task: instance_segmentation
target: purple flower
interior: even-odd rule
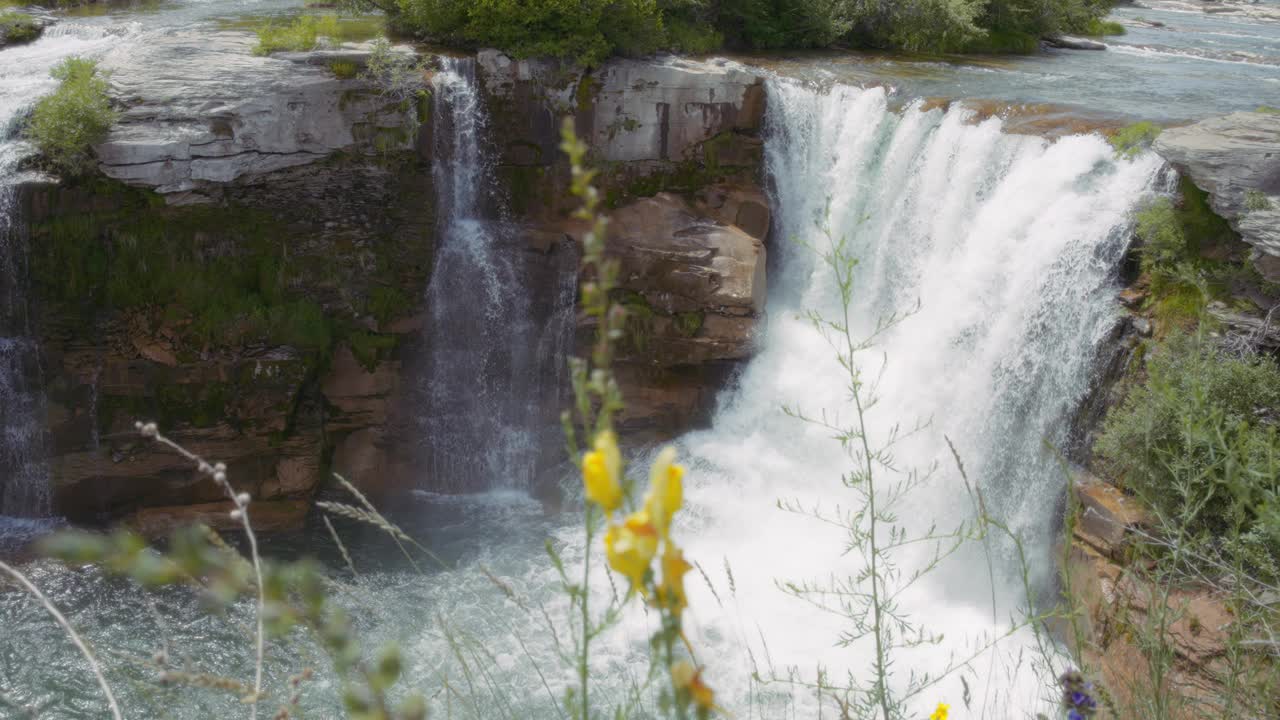
[[[1077,710],[1071,709],[1068,713],[1068,720],[1085,720],[1084,716],[1080,714]]]
[[[1070,704],[1076,708],[1092,708],[1096,707],[1096,703],[1094,699],[1086,693],[1078,691],[1072,691],[1070,697]]]

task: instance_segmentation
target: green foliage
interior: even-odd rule
[[[339,79],[353,79],[359,75],[359,68],[354,62],[346,61],[335,61],[330,62],[329,67],[330,71]]]
[[[1146,354],[1146,382],[1134,388],[1122,403],[1107,416],[1097,451],[1111,464],[1126,486],[1166,517],[1185,519],[1189,534],[1221,534],[1238,527],[1253,533],[1255,540],[1269,536],[1270,553],[1280,552],[1280,415],[1280,367],[1268,357],[1226,357],[1202,337],[1175,332]]]
[[[376,319],[380,326],[408,315],[415,307],[414,301],[401,289],[394,287],[379,285],[370,289],[367,311]]]
[[[1124,127],[1116,132],[1108,139],[1118,154],[1124,157],[1133,157],[1150,146],[1163,129],[1159,126],[1147,121],[1143,121]]]
[[[32,255],[32,273],[46,299],[91,312],[104,307],[119,309],[144,308],[163,309],[164,320],[181,329],[187,339],[197,343],[235,344],[266,341],[312,351],[328,351],[334,332],[323,310],[314,302],[290,291],[291,282],[303,269],[289,263],[281,229],[268,215],[241,209],[231,213],[215,208],[149,208],[146,199],[135,192],[117,195],[118,213],[62,214],[31,229],[38,241]],[[231,253],[215,253],[211,227],[236,250]]]
[[[1079,30],[1080,33],[1087,36],[1119,36],[1124,35],[1128,32],[1123,25],[1117,22],[1103,20],[1094,18],[1087,21]]]
[[[5,11],[0,13],[0,42],[16,43],[32,41],[40,35],[41,25],[32,17],[22,13]]]
[[[1259,113],[1268,114],[1280,114],[1280,108],[1273,107],[1271,106],[1263,105],[1256,108],[1255,112]]]
[[[374,42],[362,77],[377,87],[383,96],[402,103],[412,103],[417,110],[415,116],[418,122],[425,122],[429,115],[429,96],[426,61],[411,54],[398,52],[384,38]]]
[[[570,58],[589,65],[611,55],[640,55],[662,50],[711,53],[723,44],[736,48],[759,49],[826,47],[836,44],[940,52],[1034,52],[1041,34],[1071,30],[1114,31],[1113,23],[1101,23],[1111,4],[1103,0],[578,0],[477,0],[398,0],[399,23],[407,30],[441,42],[497,47],[518,56],[543,55]]]
[[[1038,36],[1014,30],[990,30],[982,34],[972,37],[955,46],[946,49],[951,52],[987,54],[1029,54],[1034,52],[1039,48],[1040,42]]]
[[[369,372],[373,372],[381,360],[385,359],[398,346],[398,338],[394,335],[384,335],[361,330],[354,330],[346,333],[345,339],[357,361]]]
[[[463,31],[465,39],[478,45],[501,47],[518,56],[548,56],[572,58],[583,64],[594,64],[621,48],[616,43],[625,41],[632,52],[640,52],[661,29],[659,16],[653,11],[651,1],[621,2],[615,7],[603,0],[477,0],[470,4],[467,22]],[[608,24],[616,15],[635,25],[632,29],[634,41],[621,39],[625,26]],[[615,29],[621,31],[608,38],[607,33]]]
[[[1209,204],[1207,195],[1188,180],[1182,179],[1178,201],[1168,197],[1157,198],[1137,214],[1136,233],[1142,244],[1140,249],[1142,270],[1149,278],[1157,316],[1174,321],[1186,321],[1198,318],[1209,299],[1220,290],[1230,269],[1228,264],[1208,257],[1212,251],[1231,243],[1237,237],[1227,222],[1214,213]]]
[[[344,39],[343,30],[338,18],[334,15],[317,16],[304,14],[285,26],[272,23],[264,24],[257,29],[258,43],[253,50],[256,55],[264,55],[280,51],[290,51],[301,52],[315,49],[323,37],[331,42],[340,42]]]
[[[72,56],[56,66],[51,73],[60,83],[57,89],[36,104],[26,133],[47,161],[56,171],[73,176],[88,172],[93,166],[92,145],[104,138],[117,116],[110,103],[107,81],[97,69],[96,61]]]

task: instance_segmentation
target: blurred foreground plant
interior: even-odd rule
[[[250,718],[256,718],[259,705],[273,696],[263,685],[264,647],[267,639],[285,639],[296,627],[310,631],[327,652],[342,683],[341,704],[353,720],[425,720],[426,699],[413,691],[394,704],[387,693],[401,680],[402,659],[397,645],[387,644],[367,659],[346,611],[331,601],[327,578],[319,564],[307,559],[278,564],[260,558],[251,519],[252,502],[249,494],[233,490],[223,463],[209,463],[162,434],[153,423],[138,423],[138,430],[146,437],[167,446],[190,460],[200,473],[212,478],[231,498],[230,518],[241,525],[251,554],[248,561],[207,526],[197,525],[175,531],[163,552],[149,547],[143,538],[124,528],[107,535],[77,530],[59,532],[41,541],[40,552],[73,565],[94,565],[110,573],[130,578],[147,588],[181,584],[197,590],[211,613],[221,614],[243,595],[255,596],[254,678],[251,686],[231,677],[172,666],[166,652],[158,652],[153,659],[138,659],[135,663],[156,670],[156,682],[217,690],[232,693],[249,706]],[[308,667],[292,677],[273,718],[281,720],[298,716],[301,681],[313,673]],[[375,511],[364,521],[389,525]]]
[[[626,320],[625,308],[613,301],[619,264],[605,255],[607,219],[600,211],[601,197],[592,183],[596,173],[584,166],[588,147],[575,135],[571,117],[562,124],[562,147],[569,158],[572,174],[571,193],[583,203],[574,216],[590,223],[582,239],[581,307],[597,326],[591,357],[570,359],[574,405],[561,416],[571,457],[579,459],[583,479],[586,546],[580,581],[571,580],[550,543],[547,547],[579,621],[574,635],[578,686],[570,690],[566,705],[581,720],[600,715],[591,704],[589,662],[591,641],[618,619],[622,607],[637,598],[657,613],[658,625],[651,638],[651,678],[656,668],[665,668],[666,680],[658,698],[664,716],[707,718],[716,710],[713,691],[706,685],[681,626],[687,601],[683,577],[693,568],[671,536],[672,521],[682,505],[684,468],[676,462],[675,448],[662,448],[650,467],[648,489],[639,504],[631,501],[633,482],[627,478],[625,463],[613,425],[613,417],[624,405],[611,368],[616,343],[622,338]],[[604,526],[603,546],[608,567],[628,581],[629,588],[624,598],[593,620],[590,607],[591,552],[603,520]],[[579,429],[589,438],[589,450],[579,447]],[[622,718],[624,709],[614,710]]]

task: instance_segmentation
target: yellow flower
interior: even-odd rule
[[[653,525],[664,540],[668,537],[670,523],[672,518],[681,505],[683,492],[682,483],[685,468],[673,462],[676,456],[675,448],[667,447],[661,451],[651,467],[650,474],[650,485],[645,501],[646,509],[652,518]]]
[[[662,582],[658,589],[658,598],[678,616],[687,605],[687,598],[684,585],[683,576],[693,568],[684,558],[682,551],[669,542],[662,556]]]
[[[930,716],[929,720],[947,720],[949,707],[946,703],[939,703],[934,713]]]
[[[714,708],[714,692],[701,680],[701,671],[686,660],[681,660],[672,665],[670,669],[673,685],[678,690],[687,690],[693,702],[700,708],[710,710]]]
[[[605,431],[597,434],[594,443],[594,450],[585,454],[583,458],[582,468],[586,498],[601,506],[608,514],[617,509],[621,504],[623,496],[621,484],[621,455],[618,448],[616,435],[611,431]]]
[[[628,516],[622,525],[611,525],[607,531],[604,540],[607,560],[611,568],[629,579],[634,588],[642,588],[644,576],[657,550],[658,544],[658,536],[646,511],[639,511]]]

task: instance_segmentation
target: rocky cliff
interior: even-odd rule
[[[1229,222],[1245,242],[1254,247],[1253,262],[1265,278],[1273,282],[1280,282],[1280,114],[1272,112],[1240,112],[1165,131],[1155,140],[1155,150],[1192,179],[1196,185],[1209,194],[1214,211]]]
[[[221,492],[171,453],[139,440],[131,426],[137,418],[153,419],[192,451],[227,463],[232,481],[256,497],[265,529],[298,525],[335,454],[363,429],[389,427],[403,358],[413,353],[419,299],[429,273],[434,222],[428,161],[417,152],[419,109],[387,100],[362,80],[337,78],[327,65],[336,58],[359,64],[368,55],[365,49],[258,57],[246,32],[180,33],[163,36],[125,59],[105,59],[122,119],[96,149],[103,177],[23,187],[24,214],[30,234],[31,291],[42,341],[55,512],[81,523],[128,518],[151,532],[196,515],[213,521],[225,514]]]
[[[575,236],[578,229],[566,216],[573,205],[566,194],[569,172],[559,151],[558,117],[573,116],[580,136],[587,138],[613,220],[608,248],[622,268],[618,301],[629,309],[628,333],[616,369],[628,405],[619,422],[636,439],[669,437],[707,418],[717,394],[737,362],[751,356],[763,314],[765,291],[765,243],[770,227],[770,207],[762,186],[762,127],[765,105],[763,78],[729,61],[671,58],[652,61],[617,60],[589,73],[554,62],[514,59],[486,50],[478,57],[499,142],[499,172],[506,182],[511,207],[522,215],[535,242],[548,237]],[[578,336],[585,341],[594,329],[583,323]]]
[[[245,32],[173,34],[122,64],[107,63],[122,119],[97,150],[103,177],[67,183],[27,185],[21,193],[30,232],[32,288],[43,349],[56,512],[81,522],[128,520],[152,533],[195,516],[217,521],[225,512],[219,491],[171,454],[139,440],[131,423],[147,417],[196,453],[227,462],[232,480],[257,498],[268,526],[296,527],[331,468],[376,493],[430,480],[413,470],[413,383],[423,339],[422,297],[430,274],[435,223],[430,165],[432,122],[428,103],[395,103],[360,78],[337,78],[330,62],[364,63],[367,48],[255,57]],[[526,240],[519,251],[540,255],[577,233],[564,192],[569,175],[558,148],[558,117],[572,115],[590,144],[616,219],[609,249],[624,262],[622,302],[633,312],[620,374],[631,404],[623,425],[638,437],[675,434],[703,416],[734,363],[750,355],[762,316],[768,203],[759,185],[762,80],[730,64],[616,61],[590,73],[552,63],[519,62],[487,51],[479,55],[507,209]]]

